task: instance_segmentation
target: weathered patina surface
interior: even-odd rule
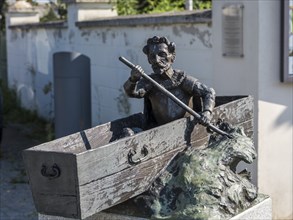
[[[222,126],[222,128],[230,133],[234,137],[231,139],[215,135],[211,137],[207,148],[190,148],[183,152],[177,155],[168,167],[154,183],[147,193],[136,198],[135,200],[139,208],[149,216],[155,219],[192,219],[196,220],[213,219],[229,219],[233,216],[248,208],[257,196],[257,189],[250,181],[250,173],[245,170],[236,174],[236,167],[241,160],[247,163],[252,163],[256,156],[256,152],[252,140],[245,135],[242,128],[233,128]]]
[[[170,159],[186,147],[185,133],[187,125],[186,121],[177,121],[172,125],[167,125],[124,138],[122,132],[124,127],[138,127],[139,123],[143,117],[142,113],[125,119],[109,123],[34,147],[24,151],[23,155],[30,182],[36,207],[39,213],[68,217],[79,218],[85,218],[114,205],[122,202],[147,190],[156,177],[164,168]],[[144,162],[136,165],[131,164],[128,155],[130,151],[135,151],[138,153],[132,157],[135,160],[142,157],[140,151],[147,145],[148,153]],[[58,175],[54,175],[57,166],[60,171]],[[172,130],[176,130],[176,135],[173,134]]]
[[[143,114],[137,114],[129,117],[101,125],[28,149],[23,152],[24,160],[37,212],[44,214],[83,219],[96,213],[121,203],[146,191],[165,168],[173,157],[179,152],[188,147],[196,148],[206,146],[210,137],[205,127],[198,125],[192,117],[183,118],[158,127],[125,137],[125,128],[144,128],[146,120]],[[253,101],[251,97],[217,97],[213,117],[215,123],[219,118],[234,125],[241,125],[251,138],[253,129]],[[129,151],[136,152],[131,159],[135,161],[143,159],[141,163],[135,164],[129,163]],[[146,145],[148,152],[146,156],[142,151]]]

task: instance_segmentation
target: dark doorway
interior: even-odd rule
[[[91,127],[91,93],[90,70],[90,59],[86,56],[79,53],[71,52],[58,52],[53,55],[54,82],[55,126],[55,137],[59,138]]]

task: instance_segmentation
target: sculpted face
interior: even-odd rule
[[[162,44],[154,44],[149,46],[148,60],[151,65],[154,72],[154,73],[161,74],[165,73],[170,69],[173,62],[173,55],[168,50],[168,46],[164,43],[160,43]]]

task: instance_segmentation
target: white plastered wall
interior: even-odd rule
[[[280,34],[280,1],[245,0],[231,1],[228,0],[222,1],[213,0],[213,27],[212,31],[213,37],[213,69],[215,88],[218,94],[223,95],[244,94],[253,95],[255,99],[255,130],[255,144],[258,150],[258,157],[257,164],[254,164],[253,168],[258,175],[254,177],[254,181],[258,183],[259,192],[267,194],[272,197],[273,205],[273,215],[274,219],[292,219],[292,194],[292,171],[292,155],[293,123],[292,119],[293,111],[293,88],[292,84],[285,84],[280,82],[280,49],[281,45]],[[226,3],[242,3],[244,6],[244,58],[227,58],[222,56],[222,6]]]
[[[167,36],[170,40],[175,42],[177,46],[176,52],[177,56],[174,66],[176,68],[185,70],[189,74],[195,76],[208,85],[212,86],[211,71],[212,66],[210,65],[211,55],[211,29],[207,23],[193,24],[155,25],[132,27],[104,27],[76,28],[74,20],[69,20],[68,27],[58,28],[52,28],[36,27],[23,29],[21,28],[8,28],[7,36],[8,58],[8,78],[10,87],[16,88],[24,106],[31,109],[35,109],[44,117],[53,116],[53,91],[47,94],[44,94],[43,88],[50,83],[53,83],[53,64],[52,57],[54,53],[64,51],[70,51],[82,53],[90,58],[91,62],[91,82],[92,126],[100,124],[138,112],[143,110],[143,104],[142,100],[130,99],[127,98],[122,88],[130,73],[130,69],[123,64],[118,59],[119,56],[124,56],[133,62],[142,66],[146,72],[152,71],[142,50],[148,38],[156,35]]]
[[[273,215],[274,219],[293,219],[293,204],[292,200],[293,194],[293,150],[293,94],[293,84],[285,84],[280,82],[280,49],[281,45],[280,34],[280,1],[259,1],[259,56],[259,81],[258,85],[259,100],[258,104],[259,112],[258,116],[259,132],[258,141],[259,149],[258,172],[258,184],[261,191],[268,194],[272,197],[273,205]]]

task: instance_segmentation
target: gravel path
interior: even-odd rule
[[[21,154],[22,150],[38,144],[40,144],[36,141],[32,140],[25,135],[27,131],[26,127],[19,125],[15,125],[9,124],[4,128],[3,133],[3,137],[2,142],[0,148],[0,220],[37,220],[37,213],[34,206],[30,189],[28,184],[28,180],[26,176],[22,158]]]

